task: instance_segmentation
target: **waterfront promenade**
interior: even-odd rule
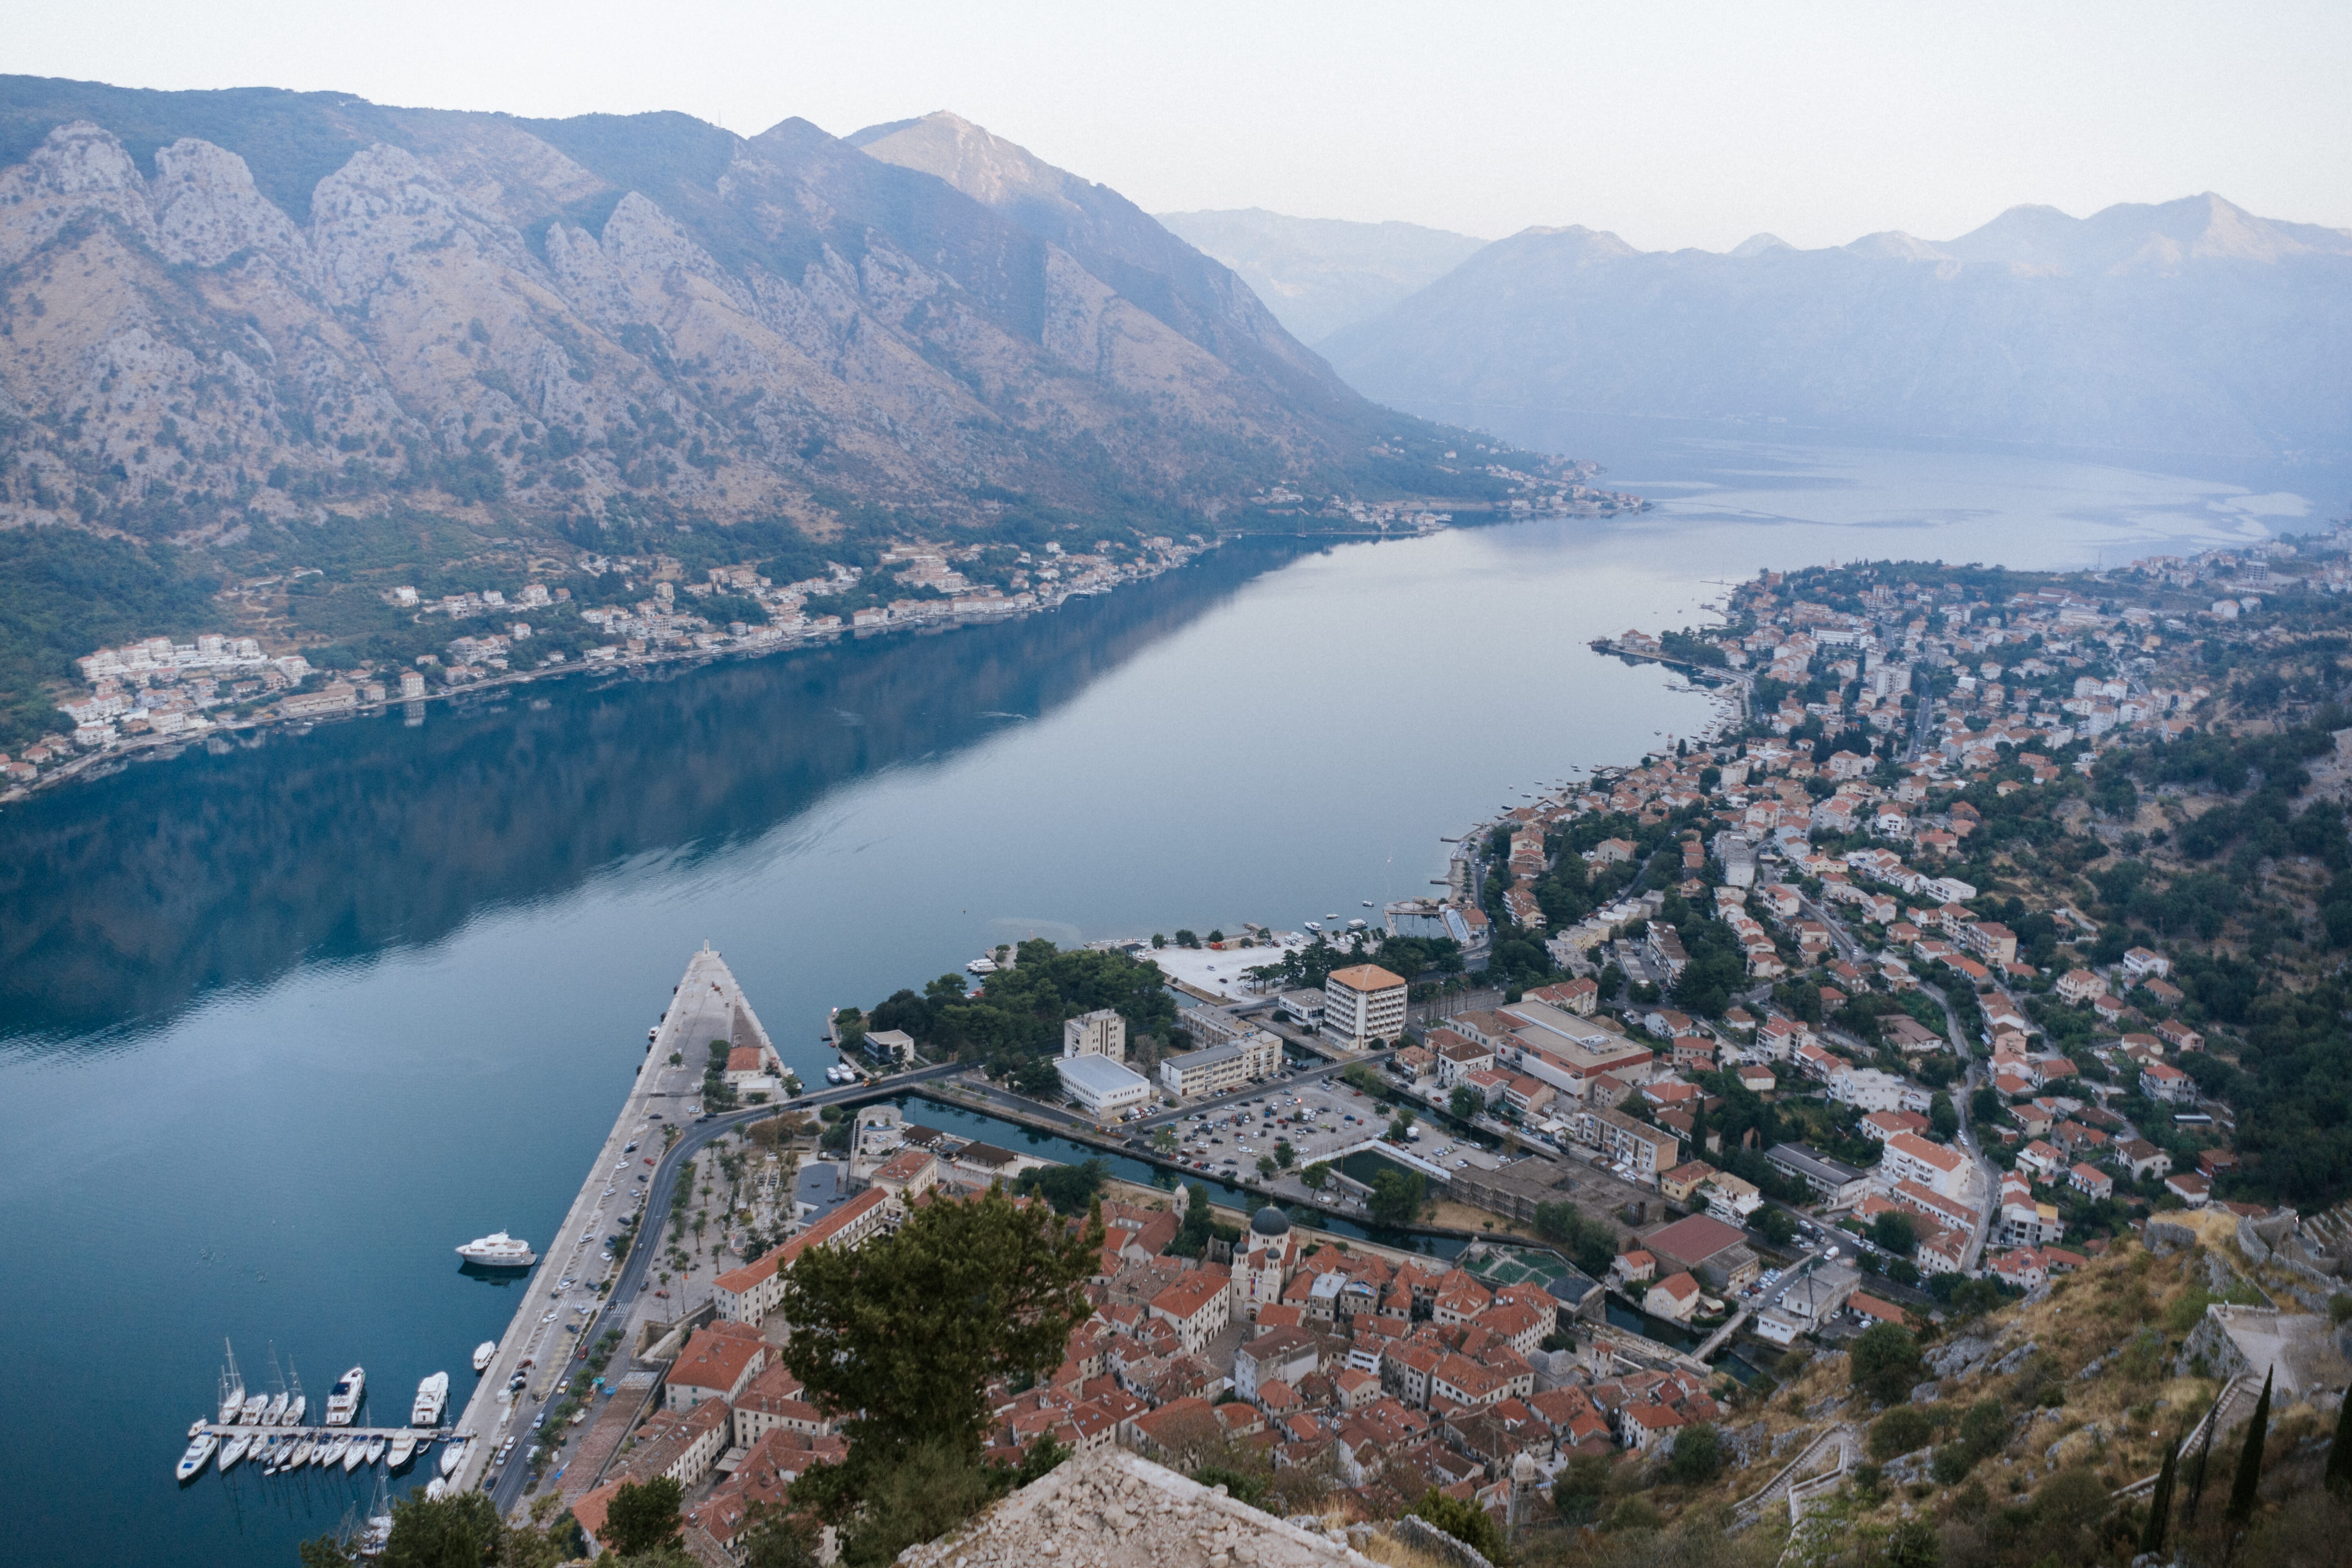
[[[618,1281],[609,1300],[596,1289],[614,1267],[601,1262],[604,1236],[615,1234],[623,1218],[642,1212],[656,1165],[667,1152],[668,1125],[684,1134],[694,1126],[688,1108],[698,1103],[709,1040],[766,1044],[766,1037],[721,957],[707,945],[693,955],[614,1121],[557,1234],[546,1244],[488,1369],[479,1379],[455,1428],[472,1440],[452,1484],[461,1490],[480,1485],[497,1447],[511,1436],[517,1442],[503,1479],[517,1483],[534,1435],[531,1420],[561,1394],[583,1347],[605,1321],[625,1327],[631,1305]],[[658,1246],[659,1210],[641,1223],[632,1248],[640,1254]],[[498,1398],[520,1370],[527,1380],[508,1403]]]

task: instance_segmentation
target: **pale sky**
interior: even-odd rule
[[[2047,203],[2081,216],[2116,201],[2160,201],[2210,189],[2263,216],[2352,228],[2352,101],[2340,79],[2352,52],[2352,5],[2343,4],[756,4],[744,0],[568,0],[247,1],[81,0],[15,12],[0,51],[0,70],[174,89],[259,85],[347,91],[383,102],[548,116],[677,109],[748,134],[795,114],[835,132],[948,108],[1157,211],[1256,205],[1299,216],[1412,221],[1491,237],[1533,225],[1585,224],[1646,247],[1726,247],[1765,229],[1801,247],[1837,244],[1888,227],[1947,239],[2019,203]]]

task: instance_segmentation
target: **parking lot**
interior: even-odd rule
[[[1275,1156],[1276,1142],[1287,1141],[1295,1153],[1290,1169],[1297,1171],[1376,1135],[1390,1119],[1386,1109],[1336,1079],[1277,1081],[1255,1091],[1191,1110],[1166,1128],[1178,1138],[1180,1155],[1197,1171],[1255,1174],[1259,1158]],[[1421,1157],[1454,1169],[1498,1166],[1498,1158],[1472,1144],[1458,1144],[1438,1126],[1423,1121],[1412,1150]]]

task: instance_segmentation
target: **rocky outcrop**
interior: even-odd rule
[[[1073,1459],[1004,1500],[947,1538],[908,1549],[898,1561],[910,1568],[1318,1568],[1343,1564],[1370,1568],[1370,1561],[1337,1536],[1279,1520],[1119,1448],[1107,1448]]]

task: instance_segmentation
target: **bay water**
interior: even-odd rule
[[[1716,437],[1648,443],[1605,478],[1659,504],[1620,520],[1541,520],[1381,543],[1244,540],[1181,572],[1021,622],[606,679],[547,681],[471,704],[265,734],[45,795],[0,813],[0,1215],[14,1244],[0,1312],[10,1359],[0,1460],[16,1501],[8,1558],[38,1564],[284,1563],[368,1490],[362,1479],[170,1478],[186,1425],[212,1403],[224,1338],[233,1339],[249,1386],[268,1386],[270,1352],[297,1368],[315,1407],[346,1365],[364,1363],[379,1418],[397,1416],[420,1376],[447,1369],[464,1394],[469,1348],[503,1329],[512,1287],[461,1275],[451,1247],[498,1227],[543,1240],[576,1191],[689,952],[707,939],[723,952],[790,1061],[810,1075],[826,1008],[920,984],[999,942],[1298,922],[1427,889],[1459,831],[1571,768],[1628,763],[1703,726],[1711,705],[1670,672],[1593,655],[1593,637],[1687,624],[1758,566],[1893,556],[2072,567],[2313,526],[2317,503],[2263,479],[2012,456],[1850,450]]]

